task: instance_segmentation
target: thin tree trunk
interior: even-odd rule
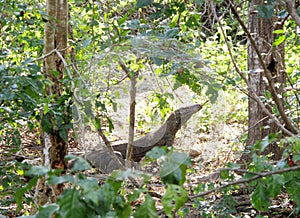
[[[47,54],[55,49],[59,50],[63,58],[65,57],[67,45],[68,23],[68,9],[67,0],[46,0],[48,20],[45,24],[44,37],[44,42],[45,46],[44,53]],[[61,126],[62,124],[57,121],[54,115],[50,115],[51,130],[44,134],[49,134],[49,137],[51,144],[49,151],[50,161],[50,167],[53,169],[60,169],[65,170],[67,166],[64,158],[67,153],[67,141],[62,135],[67,135],[68,134],[65,128]],[[55,53],[46,57],[44,63],[44,73],[46,78],[50,80],[52,84],[47,86],[47,94],[50,98],[54,97],[54,101],[52,105],[56,105],[58,100],[61,96],[63,87],[60,81],[63,77],[65,67],[61,58]],[[53,186],[55,197],[63,191],[63,185]],[[61,115],[64,120],[64,124],[69,124],[67,113]],[[63,105],[65,112],[68,113],[67,105]],[[55,106],[52,110],[56,110]]]
[[[265,62],[272,74],[275,83],[279,83],[280,85],[276,93],[282,93],[282,88],[285,83],[285,73],[283,72],[284,66],[284,44],[274,49],[272,45],[274,41],[274,36],[273,31],[280,26],[274,26],[278,20],[275,16],[269,19],[260,18],[256,11],[256,6],[265,2],[262,0],[255,0],[250,2],[249,11],[249,18],[248,22],[249,26],[248,28],[254,39],[260,52],[263,56]],[[278,128],[261,109],[255,100],[250,98],[248,105],[248,126],[249,130],[248,135],[247,147],[253,145],[257,140],[261,140],[270,133],[278,132]],[[249,43],[248,50],[248,60],[249,80],[252,87],[258,96],[265,98],[268,87],[261,64],[255,51],[252,45]],[[274,154],[273,159],[280,159],[282,152],[275,143],[267,149],[266,153],[273,152]],[[246,154],[242,156],[242,160],[249,160],[250,156]],[[268,106],[271,110],[274,104],[269,101]]]
[[[130,167],[131,165],[132,158],[133,152],[134,132],[135,118],[135,114],[136,96],[136,86],[138,73],[134,73],[130,78],[130,108],[129,121],[129,125],[128,144],[126,154],[126,167]]]

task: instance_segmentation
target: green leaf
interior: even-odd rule
[[[49,104],[47,103],[45,103],[44,108],[44,115],[48,113],[49,109]]]
[[[284,30],[282,29],[277,29],[272,32],[275,34],[284,34]]]
[[[190,159],[188,155],[184,153],[175,152],[170,155],[166,157],[166,159],[163,163],[162,167],[160,171],[160,176],[163,182],[167,184],[173,184],[182,185],[185,181],[186,171],[187,167],[190,163]]]
[[[94,125],[97,130],[101,128],[101,123],[99,118],[95,118],[94,121]]]
[[[83,40],[82,47],[85,47],[89,45],[92,41],[91,39],[88,39],[84,41]]]
[[[70,175],[57,176],[55,175],[50,175],[48,179],[47,180],[49,184],[61,184],[67,182],[74,183],[74,178]]]
[[[194,3],[199,5],[203,5],[205,2],[205,0],[194,0]]]
[[[126,169],[128,170],[117,170],[113,171],[109,177],[108,177],[107,181],[118,182],[120,182],[126,180],[128,178],[134,178],[139,179],[143,178],[145,180],[143,181],[148,181],[151,177],[151,175],[138,170]]]
[[[52,215],[59,210],[59,209],[58,205],[54,204],[49,204],[51,205],[45,205],[40,207],[39,210],[38,215],[37,213],[36,218],[52,218]]]
[[[151,159],[155,160],[161,157],[161,156],[166,155],[166,152],[164,148],[160,147],[154,147],[153,149],[146,153],[146,157],[147,157]]]
[[[265,188],[261,182],[259,182],[257,186],[252,195],[252,201],[254,208],[260,211],[267,211],[270,204],[269,193],[267,189],[265,189]]]
[[[141,8],[151,5],[152,1],[153,0],[137,0],[137,5],[136,3],[137,8]]]
[[[284,186],[286,186],[287,193],[288,192],[290,194],[292,199],[299,205],[300,203],[300,184],[297,180],[293,180]]]
[[[141,193],[147,192],[148,190],[147,188],[141,189],[142,188],[138,189],[134,189],[133,193],[128,195],[127,198],[130,203],[138,199]]]
[[[74,218],[91,217],[94,215],[93,211],[89,209],[89,208],[80,197],[79,191],[76,189],[66,189],[60,197],[57,202],[60,208],[59,213],[59,215],[63,218],[70,218],[70,217]]]
[[[220,178],[223,179],[228,179],[230,175],[229,170],[222,170],[220,174]]]
[[[284,9],[278,12],[278,16],[282,19],[286,18],[288,15],[287,11]]]
[[[269,19],[273,16],[274,12],[274,5],[258,5],[257,7],[258,11],[258,15],[262,18]]]
[[[177,28],[174,28],[167,30],[164,35],[165,35],[166,38],[173,38],[178,35],[179,31],[179,29]]]
[[[79,174],[77,174],[75,178],[76,182],[76,186],[78,186],[82,189],[83,193],[87,193],[88,192],[93,191],[99,188],[98,180],[95,178],[87,178],[83,175]]]
[[[25,187],[18,189],[14,195],[14,198],[18,206],[17,211],[18,211],[23,208],[22,199],[23,201],[24,194],[35,186],[38,180],[38,177],[35,177],[33,178],[29,181]]]
[[[67,128],[63,128],[59,130],[59,136],[65,141],[63,142],[68,142],[68,133]]]
[[[284,42],[286,38],[285,35],[281,35],[277,37],[273,43],[274,48],[275,47],[279,45]]]
[[[59,77],[60,74],[61,73],[55,70],[52,70],[51,72],[55,77]]]
[[[45,114],[42,118],[41,123],[42,130],[47,133],[51,133],[49,132],[51,131],[53,126],[51,120],[51,115],[50,117],[49,113]]]
[[[241,164],[230,162],[227,164],[227,167],[232,168],[234,169],[242,167],[241,166]]]
[[[278,195],[281,191],[283,187],[284,183],[284,179],[283,175],[276,174],[271,177],[269,177],[270,179],[267,184],[268,185],[267,190],[269,191],[270,197],[274,197]]]
[[[31,166],[31,168],[27,171],[25,171],[25,175],[28,176],[42,176],[47,174],[50,170],[49,168],[41,165],[36,165],[38,166]]]
[[[186,190],[180,186],[176,185],[168,185],[166,192],[163,197],[162,200],[162,204],[164,208],[165,213],[170,217],[172,217],[172,213],[177,211],[186,203],[188,199],[188,195]]]
[[[109,132],[113,132],[111,131],[115,128],[114,127],[112,119],[107,116],[106,115],[107,124],[108,122]]]
[[[90,163],[88,161],[81,157],[72,155],[67,155],[66,157],[67,159],[71,158],[75,158],[75,160],[74,164],[71,169],[71,173],[72,172],[84,171],[90,169],[91,167]]]
[[[113,185],[115,184],[105,183],[100,189],[98,192],[98,209],[97,211],[100,215],[105,217],[107,213],[111,210],[112,206],[112,204],[117,194],[118,189]]]
[[[160,66],[164,63],[164,60],[162,58],[156,57],[150,57],[150,59],[155,65]]]
[[[124,16],[118,19],[118,25],[121,26],[126,20],[128,16],[128,14],[125,14]]]
[[[160,176],[162,180],[165,184],[175,184],[182,185],[185,181],[186,170],[184,166],[181,167],[176,169],[168,174],[164,176]]]
[[[213,105],[216,101],[217,101],[219,93],[220,88],[221,90],[221,85],[217,83],[210,83],[207,87],[206,93],[205,93],[209,98],[209,99]]]
[[[155,205],[155,201],[153,200],[149,194],[148,193],[145,197],[145,201],[139,206],[136,209],[136,211],[134,215],[135,218],[142,218],[140,217],[147,218],[157,218],[159,217],[157,213]]]
[[[277,134],[275,133],[271,133],[260,141],[257,141],[255,145],[254,144],[254,148],[260,151],[261,152],[263,152],[269,144],[270,144],[276,141],[277,137]]]
[[[179,13],[175,14],[170,22],[169,27],[172,28],[176,27],[179,19]],[[172,37],[167,37],[170,38]]]
[[[126,202],[125,197],[121,195],[122,196],[117,196],[115,200],[114,201],[113,205],[115,212],[116,210],[117,217],[128,218],[130,217],[132,210],[132,208],[129,202]]]

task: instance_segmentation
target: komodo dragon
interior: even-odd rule
[[[174,111],[168,118],[162,126],[155,131],[149,133],[139,139],[135,140],[133,144],[133,154],[132,156],[134,161],[137,162],[141,160],[149,150],[156,146],[172,146],[175,138],[176,134],[183,124],[185,124],[190,117],[195,113],[202,109],[202,105],[198,104],[194,105],[180,108]],[[118,168],[118,164],[113,159],[105,146],[100,149],[86,154],[86,159],[94,166],[99,169],[104,173],[109,173]],[[119,158],[120,158],[123,163],[126,156],[127,143],[122,143],[113,145],[113,150],[121,154]]]

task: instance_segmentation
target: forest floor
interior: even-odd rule
[[[245,123],[232,121],[231,114],[235,112],[246,105],[233,105],[227,100],[232,98],[229,93],[220,92],[219,97],[215,104],[206,106],[189,120],[181,129],[177,134],[174,145],[176,150],[183,151],[189,154],[192,159],[193,164],[191,173],[188,172],[186,186],[192,196],[195,188],[204,183],[217,183],[219,178],[218,169],[225,167],[227,163],[234,162],[239,159],[244,148],[244,146],[241,140],[245,134],[246,129]],[[262,217],[294,217],[288,215],[291,213],[293,205],[287,201],[288,197],[283,194],[272,202],[272,210],[265,213],[259,213],[252,208],[249,193],[235,192],[233,196],[237,203],[236,210],[231,217],[256,217],[259,215]],[[144,133],[156,128],[161,124],[161,120],[153,120],[146,111],[158,102],[148,100],[153,91],[149,85],[149,81],[143,81],[138,84],[137,107],[137,121],[143,121],[141,125],[137,125],[137,139]],[[109,110],[109,114],[114,122],[114,129],[108,138],[112,141],[127,140],[128,134],[128,114],[129,98],[128,93],[121,92],[120,98],[116,100],[118,107],[118,111]],[[22,142],[23,148],[14,158],[20,158],[24,161],[34,164],[40,164],[41,160],[42,150],[38,144],[38,136],[24,131]],[[96,133],[85,126],[83,144],[71,140],[69,149],[69,153],[81,155],[98,146],[102,143]],[[174,110],[180,107],[204,102],[206,98],[196,98],[186,87],[182,87],[175,91],[171,89],[167,90],[175,96],[172,102],[169,103]],[[200,207],[196,208],[190,200],[185,206],[190,210],[188,217],[200,217]],[[220,205],[221,196],[213,194],[206,196],[211,208],[215,205]],[[157,181],[153,181],[153,188],[155,192],[162,196],[163,194],[161,185],[157,185],[158,177]],[[151,173],[157,176],[159,171],[158,167],[151,166]],[[157,207],[162,209],[159,197],[157,199]],[[12,205],[7,210],[15,210],[16,205]],[[3,144],[0,149],[1,153],[5,151]],[[147,171],[147,165],[141,168]],[[76,134],[83,134],[80,131]],[[216,217],[222,217],[217,214]]]
[[[230,162],[236,162],[240,158],[244,148],[243,140],[245,139],[246,131],[245,119],[246,115],[246,105],[241,96],[236,96],[228,92],[220,91],[217,101],[213,104],[204,106],[202,110],[192,116],[177,134],[173,147],[177,150],[185,152],[189,154],[193,162],[192,171],[187,176],[186,188],[193,194],[195,189],[203,184],[207,184],[211,183],[216,184],[219,182],[219,175],[218,170],[225,167]],[[195,96],[187,87],[183,86],[173,91],[170,82],[165,79],[164,84],[156,84],[154,79],[150,77],[146,77],[138,83],[137,87],[136,106],[136,121],[143,124],[136,124],[136,133],[135,138],[137,139],[147,132],[154,130],[160,126],[162,122],[159,116],[155,116],[154,109],[158,102],[155,98],[151,100],[151,96],[162,87],[166,87],[164,92],[172,94],[173,98],[168,100],[168,104],[173,108],[170,112],[181,107],[204,102],[208,99],[206,96],[200,97]],[[287,200],[288,196],[284,193],[276,199],[272,201],[272,209],[264,213],[258,213],[253,207],[251,203],[251,196],[246,192],[242,190],[233,193],[233,198],[237,203],[231,217],[256,217],[260,215],[263,217],[294,217],[291,215],[293,204]],[[115,89],[116,95],[117,110],[110,109],[109,114],[114,123],[114,129],[109,137],[111,141],[127,141],[128,135],[129,93],[123,91],[129,87]],[[162,196],[163,192],[160,184],[157,185],[159,168],[152,165],[147,165],[141,169],[150,172],[156,176],[157,180],[153,182],[153,190]],[[208,208],[219,207],[225,206],[221,203],[221,196],[212,194],[207,196]],[[190,212],[188,217],[200,217],[200,208],[195,207],[190,201],[186,205]],[[91,140],[87,143],[88,150],[98,146],[102,141],[92,142],[95,138],[88,131],[87,138]],[[157,208],[162,208],[160,201],[161,199],[157,198]],[[220,215],[216,214],[217,217],[224,217],[225,215]],[[236,179],[241,177],[237,174]],[[240,118],[244,115],[244,119]]]

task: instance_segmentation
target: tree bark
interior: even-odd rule
[[[45,24],[44,37],[44,53],[47,54],[56,49],[60,52],[63,58],[65,58],[67,45],[68,29],[68,9],[67,0],[48,0],[46,1],[48,19]],[[66,170],[67,166],[64,158],[67,153],[67,141],[62,136],[62,127],[58,123],[54,115],[50,115],[51,130],[44,134],[49,134],[51,145],[49,150],[50,162],[50,167],[53,169],[59,169]],[[44,73],[46,78],[50,80],[52,84],[47,86],[47,94],[50,98],[53,97],[52,106],[57,104],[57,100],[62,96],[62,85],[60,81],[63,77],[65,67],[61,58],[54,52],[53,54],[46,57],[44,63]],[[56,196],[63,191],[63,187],[59,185],[54,187],[54,191]],[[64,105],[66,114],[68,105]],[[68,115],[63,115],[65,120]],[[68,120],[63,123],[68,125]],[[57,110],[54,106],[53,110]]]
[[[271,73],[275,84],[279,84],[277,89],[277,93],[282,95],[282,91],[285,84],[286,77],[284,71],[284,44],[282,44],[277,47],[272,47],[275,37],[273,30],[283,28],[279,25],[276,25],[280,20],[274,16],[270,19],[260,18],[256,10],[256,6],[264,4],[264,0],[254,0],[249,3],[248,25],[249,30],[253,37],[260,52],[263,56],[264,61],[268,67],[268,69]],[[249,127],[247,146],[248,147],[256,143],[256,141],[260,140],[271,133],[279,132],[279,128],[269,119],[255,100],[249,98],[248,109],[248,129]],[[251,42],[248,47],[248,61],[249,79],[251,86],[259,97],[266,99],[264,104],[268,104],[268,108],[271,110],[276,107],[268,97],[266,94],[268,91],[268,84],[264,76],[264,71],[256,53]],[[267,148],[266,153],[272,152],[274,154],[273,159],[281,159],[282,151],[276,144],[272,144]],[[250,156],[246,154],[242,156],[242,160],[249,161]],[[281,98],[280,106],[283,106],[283,98]]]
[[[129,87],[130,93],[130,101],[129,120],[129,125],[128,144],[126,154],[126,167],[130,167],[132,160],[133,153],[134,133],[135,119],[135,115],[136,97],[136,87],[138,72],[137,72],[130,76],[130,89]]]

